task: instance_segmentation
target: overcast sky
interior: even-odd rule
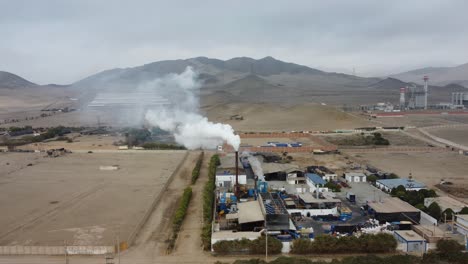
[[[468,1],[461,0],[381,1],[372,0],[334,1],[283,1],[279,0],[257,1],[202,1],[164,1],[71,0],[41,1],[0,0],[0,70],[12,72],[37,83],[70,83],[105,69],[120,67],[131,67],[159,60],[187,58],[201,56],[224,59],[242,56],[261,58],[267,56],[316,68],[351,73],[354,67],[358,76],[379,76],[427,66],[454,66],[468,62]]]

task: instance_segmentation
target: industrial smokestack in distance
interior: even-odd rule
[[[405,93],[406,89],[403,87],[401,88],[400,89],[400,108],[402,111],[405,107]]]
[[[428,76],[424,76],[423,81],[424,79],[424,109],[427,109],[428,93],[428,82],[429,78]]]
[[[239,197],[238,198],[239,191],[238,178],[239,174],[239,170],[238,168],[239,164],[238,164],[239,162],[238,151],[235,151],[235,163],[236,177],[235,190],[235,194],[238,199]]]

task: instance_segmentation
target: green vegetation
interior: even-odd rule
[[[213,216],[214,197],[215,184],[216,168],[220,163],[219,156],[216,154],[211,157],[209,165],[208,177],[209,177],[208,181],[205,186],[203,192],[203,224],[204,222],[202,233],[202,243],[205,250],[210,250],[211,246],[211,232]]]
[[[359,237],[351,236],[339,237],[335,237],[327,235],[320,235],[316,237],[314,241],[307,239],[298,239],[293,241],[291,253],[296,254],[328,253],[386,253],[395,251],[398,243],[392,235],[383,233],[378,233],[380,234],[372,235],[366,234]]]
[[[428,214],[437,220],[440,220],[442,215],[442,212],[440,206],[435,202],[434,202],[430,204],[429,207],[422,211],[424,211],[428,213]]]
[[[201,152],[199,156],[196,164],[192,172],[191,184],[195,184],[200,174],[201,167],[204,155],[204,152]]]
[[[460,214],[468,214],[468,207],[464,207],[459,213]]]
[[[378,180],[380,179],[376,176],[374,175],[370,175],[368,176],[367,177],[367,181],[373,183],[373,184]]]
[[[329,181],[325,184],[325,188],[326,187],[333,191],[334,192],[341,192],[341,185],[337,184],[331,181]]]
[[[125,133],[126,140],[126,144],[129,146],[141,145],[143,144],[151,139],[151,132],[147,129],[143,129],[129,128]]]
[[[326,261],[315,261],[310,259],[299,257],[288,257],[282,256],[274,260],[267,262],[261,259],[237,260],[233,263],[238,264],[268,264],[266,263],[275,264],[327,264],[325,263],[334,264],[463,264],[468,263],[468,252],[462,252],[464,247],[453,240],[440,240],[437,244],[437,249],[425,254],[421,257],[407,254],[403,255],[393,255],[381,257],[373,255],[346,257],[340,260],[334,259],[330,262]],[[303,243],[306,241],[304,240],[298,243]],[[363,251],[354,251],[358,253]]]
[[[171,150],[182,150],[186,149],[185,147],[175,144],[162,143],[154,142],[146,142],[148,143],[143,143],[141,146],[145,149],[150,149]]]
[[[17,127],[13,126],[11,127],[9,127],[8,130],[10,132],[15,132],[28,131],[32,130],[32,126]]]
[[[184,191],[181,200],[175,213],[175,215],[173,219],[173,235],[169,242],[168,248],[172,250],[175,245],[175,240],[176,240],[187,211],[190,201],[192,194],[192,189],[191,187],[187,187]]]
[[[70,128],[62,126],[57,126],[59,127],[54,127],[50,128],[45,132],[37,136],[25,136],[20,139],[15,139],[9,140],[4,143],[6,145],[21,145],[40,142],[57,137],[59,138],[56,140],[63,140],[65,141],[69,139],[65,137],[64,136],[64,135],[72,132],[72,128]],[[20,128],[16,127],[10,127],[9,130],[12,131],[17,131],[15,132],[21,131],[25,129],[33,129],[29,126],[28,126]]]
[[[222,241],[216,242],[213,246],[214,251],[219,254],[236,254],[240,253],[255,254],[265,254],[266,244],[266,240],[264,236],[260,237],[255,240],[250,240],[246,239],[230,241]],[[268,241],[268,254],[277,254],[281,253],[282,243],[275,238],[269,236]]]
[[[434,202],[427,209],[424,205],[424,198],[437,197],[436,191],[432,190],[422,189],[418,191],[407,191],[404,186],[401,185],[396,188],[392,189],[390,193],[392,196],[397,197],[406,202],[427,213],[438,220],[442,217],[442,212],[438,204]]]
[[[390,145],[390,143],[387,139],[383,138],[381,133],[373,133],[374,138],[372,138],[373,144],[376,145]]]
[[[390,145],[390,143],[387,139],[383,138],[381,133],[376,132],[371,135],[367,135],[363,133],[356,135],[352,135],[342,136],[335,138],[331,137],[326,140],[328,140],[332,143],[337,145],[352,146],[359,146],[382,145]]]
[[[330,262],[326,261],[315,261],[310,259],[298,257],[288,257],[282,256],[272,261],[266,262],[262,259],[236,260],[233,264],[313,264],[463,264],[468,263],[468,253],[460,251],[460,245],[453,245],[449,248],[454,250],[445,251],[438,248],[435,252],[424,254],[422,258],[418,256],[410,255],[394,255],[381,257],[373,255],[360,256],[346,257],[340,260],[334,259]],[[456,242],[452,241],[451,244]]]

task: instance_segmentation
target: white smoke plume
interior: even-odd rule
[[[247,158],[253,171],[260,181],[265,181],[265,179],[261,163],[260,162],[256,156],[254,156],[247,152],[243,152],[242,155],[247,155]]]
[[[207,118],[198,113],[198,97],[196,93],[201,85],[197,81],[197,75],[190,66],[182,74],[171,74],[147,84],[161,91],[163,96],[169,100],[172,104],[165,106],[160,106],[154,109],[148,110],[145,115],[146,121],[151,125],[173,133],[176,142],[184,146],[189,149],[196,149],[200,148],[211,149],[226,142],[230,145],[237,151],[240,144],[240,137],[234,134],[234,129],[227,124],[209,122]]]

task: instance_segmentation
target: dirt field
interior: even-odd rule
[[[409,115],[401,117],[381,117],[372,120],[386,126],[409,126],[424,127],[445,125],[468,124],[468,115]]]
[[[43,150],[63,148],[74,151],[77,150],[97,150],[101,149],[110,150],[117,150],[119,147],[112,144],[119,141],[124,140],[124,137],[113,136],[109,135],[81,135],[77,133],[72,133],[65,136],[73,139],[73,142],[69,143],[65,141],[55,141],[36,143],[20,146],[19,148],[23,149],[38,150]]]
[[[185,156],[186,151],[155,151],[127,152],[109,151],[109,153],[74,153],[56,158],[46,158],[43,153],[0,153],[0,209],[3,213],[0,219],[0,245],[62,245],[65,239],[68,244],[81,245],[115,245],[116,234],[120,232],[121,240],[125,241],[145,214],[165,183]],[[107,167],[100,167],[119,165],[117,170]]]
[[[332,107],[315,104],[304,104],[293,106],[284,106],[272,104],[236,104],[232,103],[202,108],[210,120],[229,123],[238,131],[293,131],[310,130],[314,131],[353,128],[365,126],[371,124],[363,118],[353,116],[338,110]],[[237,114],[242,115],[245,120],[230,120],[230,116]]]
[[[457,127],[452,127],[430,128],[426,130],[433,135],[438,137],[443,138],[461,145],[468,146],[468,126],[459,126]]]
[[[411,171],[415,180],[420,181],[431,187],[439,183],[442,178],[452,182],[460,187],[468,188],[468,157],[452,152],[437,152],[425,153],[367,153],[353,154],[356,158],[364,163],[368,163],[382,170],[395,173],[402,177],[407,177]]]

